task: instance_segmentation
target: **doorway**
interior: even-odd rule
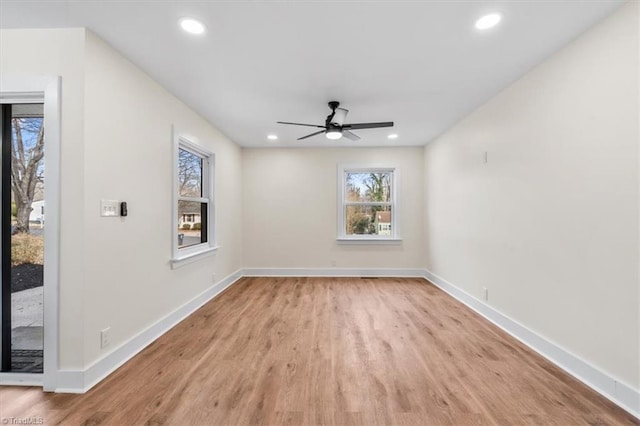
[[[0,357],[1,371],[15,373],[42,373],[44,357],[44,266],[45,190],[44,157],[45,149],[44,126],[44,109],[42,103],[2,103],[2,193],[1,200],[2,222],[2,260],[1,323],[2,333]]]

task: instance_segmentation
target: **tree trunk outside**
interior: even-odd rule
[[[21,203],[16,200],[16,226],[13,232],[14,234],[21,233],[29,233],[29,219],[31,211],[32,211],[31,204]]]
[[[39,164],[43,158],[44,152],[44,127],[43,123],[40,124],[37,135],[35,145],[30,149],[25,149],[23,134],[23,127],[29,125],[23,119],[17,118],[12,118],[12,124],[15,134],[15,140],[12,144],[11,155],[11,183],[12,191],[16,207],[16,226],[13,233],[29,233],[29,219],[32,209],[31,205],[34,197],[35,189],[38,179],[37,173]]]

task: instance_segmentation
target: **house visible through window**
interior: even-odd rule
[[[174,261],[213,249],[212,238],[213,213],[212,208],[213,192],[212,181],[214,162],[213,154],[182,138],[178,138],[177,150],[176,185],[176,206],[174,224],[175,229],[174,250]]]
[[[340,209],[339,216],[340,220],[338,238],[349,239],[390,239],[395,238],[395,197],[394,174],[395,168],[347,168],[341,167],[339,171],[341,184]]]

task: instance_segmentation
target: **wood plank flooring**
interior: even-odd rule
[[[423,279],[293,278],[243,278],[226,292],[200,309],[84,395],[48,394],[37,388],[3,387],[0,391],[0,417],[43,417],[45,424],[102,425],[247,425],[252,424],[365,425],[388,424],[431,425],[500,424],[601,425],[638,424],[637,420],[536,354]]]

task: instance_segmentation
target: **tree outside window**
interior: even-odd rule
[[[364,236],[372,236],[391,237],[393,230],[393,201],[394,197],[393,190],[393,169],[368,170],[364,169],[343,170],[342,178],[343,182],[343,198],[341,208],[343,232],[345,237]]]

